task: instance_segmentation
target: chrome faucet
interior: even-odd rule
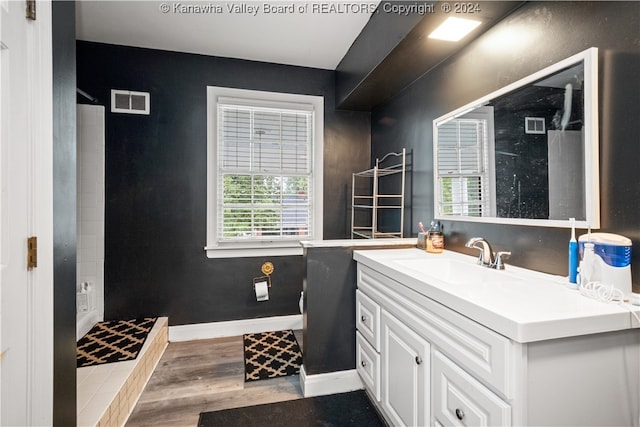
[[[490,245],[484,238],[478,237],[473,237],[466,242],[465,246],[469,248],[475,248],[480,250],[480,252],[477,263],[480,265],[483,265],[489,267],[495,262],[494,255],[492,249]]]
[[[477,263],[484,266],[494,269],[503,270],[504,268],[504,259],[507,259],[511,254],[511,252],[505,251],[501,251],[494,254],[494,253],[489,243],[483,237],[475,237],[470,239],[466,242],[465,246],[469,248],[474,248],[480,250],[480,252]]]

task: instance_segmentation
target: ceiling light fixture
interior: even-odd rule
[[[458,41],[468,34],[474,29],[482,23],[482,22],[473,20],[454,17],[449,17],[428,36],[428,38],[449,41]]]

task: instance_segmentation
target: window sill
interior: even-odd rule
[[[208,258],[236,258],[253,257],[276,256],[299,256],[303,255],[303,249],[299,242],[291,242],[290,244],[277,246],[272,245],[268,246],[252,245],[215,246],[207,246],[204,249]]]

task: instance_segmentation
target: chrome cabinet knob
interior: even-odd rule
[[[415,359],[416,364],[420,365],[423,362],[421,357],[420,356],[416,356]]]
[[[366,367],[367,364],[366,361],[362,360],[364,361],[361,361],[361,365],[362,367]]]
[[[367,318],[366,315],[362,315],[361,317],[361,321],[364,322],[368,319]]]
[[[456,416],[459,420],[463,420],[465,414],[464,413],[461,409],[457,408],[455,411]]]

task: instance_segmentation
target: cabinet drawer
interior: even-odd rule
[[[356,328],[367,340],[374,348],[378,353],[380,350],[380,306],[359,290],[356,290]]]
[[[380,356],[361,334],[357,331],[356,336],[356,369],[365,385],[377,402],[380,400]]]
[[[436,351],[433,360],[433,411],[435,420],[443,425],[458,426],[511,426],[511,409],[509,405],[442,354]]]

